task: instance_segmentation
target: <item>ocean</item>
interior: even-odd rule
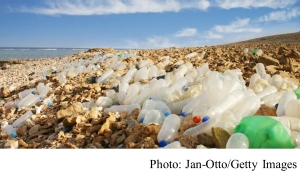
[[[71,55],[80,51],[85,51],[89,49],[87,48],[40,48],[24,48],[6,47],[0,47],[0,61],[3,60],[7,60],[13,58],[20,59],[24,59],[43,58],[48,58],[59,57],[69,55]]]

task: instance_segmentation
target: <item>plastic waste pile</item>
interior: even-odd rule
[[[167,56],[160,58],[157,65],[148,59],[139,61],[137,65],[131,63],[124,65],[121,60],[137,55],[126,52],[117,55],[111,54],[98,54],[91,60],[84,60],[66,65],[61,72],[57,74],[59,78],[59,83],[63,85],[67,83],[69,77],[74,77],[82,73],[96,71],[101,68],[98,62],[105,62],[105,70],[102,75],[91,80],[93,83],[106,84],[113,79],[111,90],[107,90],[106,95],[89,102],[82,103],[83,107],[90,109],[95,106],[107,112],[125,112],[130,113],[136,109],[140,110],[138,117],[139,122],[144,125],[153,124],[158,124],[162,126],[157,137],[160,147],[169,148],[183,148],[178,141],[175,141],[175,137],[185,117],[191,115],[196,126],[187,129],[183,134],[187,135],[197,135],[203,133],[211,135],[211,128],[216,127],[221,127],[231,135],[225,148],[294,148],[300,145],[300,87],[292,78],[284,78],[279,75],[267,75],[264,65],[260,63],[256,64],[256,73],[251,76],[250,83],[247,88],[240,69],[227,70],[223,72],[212,71],[206,62],[200,67],[194,67],[192,63],[180,60],[175,63],[176,67],[172,72],[166,72],[164,68],[173,61]],[[25,90],[19,93],[19,101],[5,103],[6,108],[15,107],[19,109],[34,106],[41,101],[44,106],[52,106],[53,95],[47,96],[52,86],[40,83],[36,88]],[[32,116],[32,112],[28,111],[11,125],[5,123],[4,130],[7,134],[16,137],[16,129]],[[254,116],[262,104],[277,108],[277,117]],[[199,54],[195,52],[188,54],[185,58],[193,58]],[[117,71],[129,69],[123,76],[118,75]],[[255,49],[251,54],[261,55],[263,51]],[[199,56],[203,58],[206,52],[202,52]],[[202,145],[198,145],[199,149],[206,148]],[[248,53],[249,49],[244,49],[244,53]],[[140,83],[146,79],[146,83]],[[41,109],[37,106],[37,111]]]

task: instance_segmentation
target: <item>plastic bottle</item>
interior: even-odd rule
[[[257,63],[256,66],[256,73],[260,75],[262,78],[266,73],[266,72],[264,64],[260,63]]]
[[[259,49],[254,53],[258,56],[262,56],[263,52],[261,49]]]
[[[285,108],[285,114],[286,116],[295,117],[300,119],[300,100],[298,99],[296,100],[290,100],[287,104]]]
[[[215,104],[210,107],[207,113],[207,116],[212,119],[214,119],[218,117],[221,114],[226,111],[231,109],[236,105],[242,100],[243,100],[245,96],[245,92],[240,90],[236,90],[231,93],[219,102]]]
[[[112,106],[113,105],[113,101],[112,99],[108,97],[101,96],[96,100],[95,105],[99,107],[108,108]]]
[[[248,48],[244,48],[243,52],[246,54],[248,54],[249,50]]]
[[[8,135],[14,138],[18,135],[16,134],[17,128],[16,128],[11,125],[6,125],[4,128],[4,132]]]
[[[281,91],[270,94],[262,98],[262,101],[265,102],[273,101],[277,101],[278,104],[279,100],[285,92],[288,92],[285,90],[281,90]]]
[[[250,78],[250,81],[249,86],[251,86],[255,84],[258,79],[261,79],[261,75],[257,73],[253,74]]]
[[[204,51],[203,51],[200,56],[202,59],[205,57],[206,52]]]
[[[51,107],[53,105],[53,101],[52,98],[49,97],[43,100],[43,104],[49,106],[47,107]]]
[[[146,87],[139,95],[134,98],[133,97],[132,103],[136,103],[142,105],[144,101],[148,99],[151,95],[152,91],[151,93],[151,89],[150,87]]]
[[[264,98],[264,97],[274,93],[277,92],[277,88],[274,86],[269,86],[267,87],[263,90],[257,93],[257,95],[260,99]]]
[[[247,136],[242,133],[234,133],[236,134],[232,134],[227,142],[226,147],[228,149],[248,149],[249,147],[249,141]]]
[[[146,114],[143,121],[143,125],[147,126],[148,124],[152,123],[163,124],[164,119],[165,117],[161,111],[157,110],[149,110]]]
[[[141,108],[142,107],[138,104],[132,104],[130,105],[115,105],[110,107],[107,111],[108,112],[127,112],[129,115],[133,110],[138,109],[140,110]]]
[[[118,99],[119,103],[123,102],[124,99],[126,94],[129,87],[129,84],[126,82],[122,82],[119,87]]]
[[[240,120],[238,120],[232,112],[233,111],[227,111],[225,112],[219,116],[219,118],[218,122],[215,127],[220,127],[227,131],[230,135],[232,135],[234,131],[234,128],[238,125]]]
[[[159,110],[163,113],[165,117],[167,117],[171,114],[171,110],[169,108],[164,102],[160,101],[156,101],[156,104],[155,109]]]
[[[193,121],[195,123],[200,123],[203,117],[205,117],[207,114],[207,112],[210,107],[210,105],[208,104],[204,104],[208,102],[206,101],[205,101],[202,103],[197,107],[195,107],[192,113]]]
[[[124,77],[123,75],[122,82],[123,83],[129,83],[132,79],[137,71],[137,70],[134,66],[132,67],[131,67],[125,75]]]
[[[126,96],[124,99],[124,104],[129,104],[133,103],[133,99],[139,94],[140,90],[140,86],[138,82],[135,83],[130,85],[127,91]]]
[[[28,111],[16,120],[14,122],[12,125],[14,128],[19,128],[26,120],[30,118],[33,114],[31,111]]]
[[[288,103],[292,100],[296,100],[297,98],[296,94],[294,92],[290,92],[288,91],[284,93],[281,97],[279,101],[277,110],[276,111],[277,116],[281,116],[285,114],[285,109]]]
[[[175,115],[176,114],[172,114],[167,117],[166,118],[159,132],[157,137],[159,144],[160,147],[163,147],[170,143],[174,141],[175,137],[178,132],[178,128],[179,129],[181,124],[181,120],[180,120],[179,116]]]
[[[18,107],[21,108],[26,107],[30,107],[34,105],[38,102],[41,101],[41,97],[38,95],[33,95],[31,94],[30,96],[30,94],[27,96],[22,100],[18,103]],[[29,96],[31,97],[28,97]]]
[[[150,66],[149,77],[151,79],[157,77],[158,73],[158,69],[157,66],[153,65]]]
[[[276,74],[274,75],[273,75],[270,81],[271,81],[271,85],[276,87],[277,89],[280,88],[281,84],[282,86],[283,81],[282,77],[280,75]]]
[[[192,114],[193,110],[201,104],[204,99],[204,96],[206,95],[202,94],[198,96],[190,99],[188,103],[182,108],[181,116],[187,117],[185,116],[191,114]]]
[[[235,128],[234,133],[242,133],[246,135],[248,137],[249,141],[249,148],[295,148],[295,145],[289,134],[286,129],[281,123],[274,119],[270,117],[264,116],[249,116],[243,118],[238,126]]]
[[[145,100],[143,104],[142,109],[139,114],[138,116],[138,120],[141,122],[145,121],[144,120],[144,118],[148,111],[153,110],[154,110],[156,105],[156,101],[150,99],[146,99],[148,100]]]
[[[182,109],[194,98],[188,98],[177,102],[175,102],[168,104],[168,106],[170,109],[171,113],[175,114],[179,114],[184,117],[188,116],[187,115],[186,113],[182,113]]]
[[[194,57],[197,56],[197,52],[193,52],[193,53],[188,54],[184,57],[187,58],[189,59]]]
[[[36,94],[37,92],[36,88],[31,88],[33,89],[28,89],[23,91],[18,94],[19,98],[21,99],[25,98],[28,94]]]
[[[300,132],[300,119],[295,117],[283,116],[279,117],[273,116],[269,116],[272,118],[280,122],[288,129],[290,130],[288,131],[293,131]]]
[[[46,86],[42,87],[39,92],[39,96],[42,98],[45,98],[46,97],[48,93],[51,89],[47,84]]]
[[[100,77],[96,80],[98,84],[99,83],[104,83],[106,79],[107,80],[108,79],[113,75],[114,71],[111,69],[107,70],[104,74],[100,75],[102,76]]]
[[[92,100],[88,101],[90,102],[85,102],[81,103],[84,108],[90,109],[95,106],[95,102]]]
[[[296,94],[298,99],[300,99],[300,85],[299,85],[295,92],[295,94]]]
[[[236,106],[239,108],[235,111],[233,112],[238,121],[239,121],[244,117],[254,115],[256,111],[260,108],[260,99],[256,96],[249,96],[240,103],[240,105]]]
[[[168,149],[172,149],[181,148],[181,145],[179,141],[175,141],[169,144],[162,148]]]
[[[135,82],[137,82],[141,80],[147,80],[149,77],[149,69],[145,66],[143,67],[136,72],[134,79]]]
[[[209,119],[206,117],[205,116],[202,120],[202,123],[201,123],[194,127],[192,127],[186,130],[186,131],[182,134],[195,136],[202,133],[205,133],[209,135],[212,135],[211,130],[212,127],[216,127],[214,126],[218,123],[217,121],[213,119]]]

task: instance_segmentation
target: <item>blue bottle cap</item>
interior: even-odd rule
[[[12,134],[11,132],[11,137],[16,138],[17,136],[17,135],[14,131]]]
[[[153,97],[148,98],[151,100],[152,98]]]
[[[161,140],[159,143],[159,147],[164,147],[168,144],[166,140]]]
[[[275,106],[276,111],[278,108],[278,102]]]
[[[181,111],[180,116],[185,117],[188,115],[184,112],[182,112]]]
[[[47,104],[49,108],[50,107],[52,106],[52,103],[49,103]]]
[[[30,92],[35,95],[37,93],[34,91]]]
[[[19,108],[18,106],[15,107],[17,111]]]
[[[143,123],[144,121],[144,117],[140,118],[140,123]]]
[[[119,101],[118,101],[114,104],[119,105],[120,105]]]
[[[178,142],[180,140],[178,139],[173,140]]]
[[[116,86],[114,86],[111,88],[115,90],[116,88]]]
[[[138,65],[137,69],[139,70],[140,68]]]
[[[182,88],[185,92],[186,90],[187,92],[188,88],[187,86],[183,86]]]
[[[167,112],[163,114],[165,115],[163,116],[167,117],[171,114]]]
[[[206,116],[204,117],[203,117],[202,121],[203,123],[208,121],[209,119],[210,121],[210,117]]]
[[[42,96],[41,98],[40,96],[40,100],[43,100]]]

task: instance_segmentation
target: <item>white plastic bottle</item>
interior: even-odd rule
[[[36,94],[37,91],[36,88],[31,88],[33,89],[28,89],[23,91],[18,94],[20,99],[26,98],[25,97],[29,94]]]
[[[123,112],[127,112],[129,114],[135,109],[139,109],[140,111],[141,107],[139,104],[132,104],[130,105],[115,105],[110,107],[107,111],[110,112],[119,112],[119,113]]]
[[[164,147],[168,142],[168,144],[173,142],[177,133],[178,133],[178,129],[179,129],[181,124],[181,120],[180,120],[179,116],[175,115],[176,114],[172,114],[167,117],[166,118],[159,132],[157,137],[160,147]]]
[[[256,66],[256,73],[260,75],[261,77],[265,75],[266,73],[265,67],[264,64],[260,63],[257,63]]]
[[[285,114],[286,116],[295,117],[299,119],[300,119],[300,100],[298,99],[296,100],[290,100],[287,104],[285,108]]]
[[[297,97],[295,93],[294,92],[290,92],[288,91],[284,93],[281,97],[279,101],[277,110],[276,111],[277,116],[281,116],[285,114],[285,109],[288,103],[292,100],[297,100]]]
[[[14,128],[19,128],[26,120],[27,119],[32,118],[30,117],[34,114],[30,111],[28,111],[16,120],[14,122],[12,125]]]
[[[164,116],[168,117],[171,113],[171,110],[169,108],[164,102],[160,101],[156,101],[156,104],[155,109],[160,110],[164,115]]]
[[[97,83],[103,83],[113,75],[114,71],[111,69],[109,69],[104,73],[98,78],[97,78],[96,82],[97,80]]]
[[[257,93],[257,95],[260,99],[264,98],[264,97],[277,92],[277,88],[274,86],[269,86],[267,87],[263,90]]]

